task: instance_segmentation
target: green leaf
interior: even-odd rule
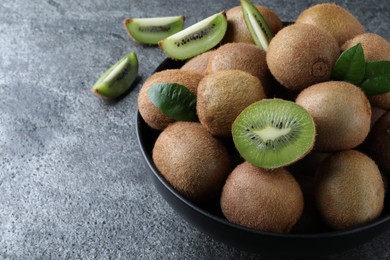
[[[390,73],[386,74],[384,74],[366,79],[360,86],[366,94],[370,96],[372,95],[376,95],[385,93],[390,92]]]
[[[185,87],[179,84],[175,83],[154,83],[147,92],[153,104],[158,108],[165,114],[173,119],[177,121],[197,121],[196,108],[196,96],[192,93]]]
[[[333,68],[332,75],[332,79],[336,80],[345,81],[349,82],[353,84],[358,85],[363,81],[365,75],[366,65],[363,50],[361,42],[353,47],[343,52],[338,59],[335,64]]]
[[[370,62],[367,62],[366,67],[365,79],[371,78],[385,74],[390,74],[390,61],[374,61]]]

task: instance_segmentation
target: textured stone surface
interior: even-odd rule
[[[239,1],[227,0],[215,1],[171,0],[167,1],[103,0],[70,1],[50,0],[29,1],[25,0],[4,0],[0,5],[0,259],[246,259],[265,258],[234,249],[212,239],[193,228],[174,212],[156,191],[142,161],[135,133],[136,100],[138,91],[142,83],[165,57],[158,48],[136,44],[129,39],[122,25],[122,19],[129,17],[150,17],[182,14],[186,16],[186,26],[219,11],[237,5]],[[140,63],[140,80],[131,93],[117,102],[106,102],[92,95],[88,89],[104,71],[127,52],[132,50],[137,52]],[[390,40],[390,7],[383,1],[369,0],[349,1],[337,1],[357,16],[369,31],[378,33]],[[366,244],[328,259],[390,259],[390,233],[388,232]],[[317,1],[281,1],[263,0],[262,4],[276,11],[284,21],[294,20],[302,10]]]

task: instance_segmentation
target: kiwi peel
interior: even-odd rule
[[[312,150],[315,138],[315,127],[313,119],[305,109],[293,102],[279,99],[264,99],[250,105],[240,113],[234,122],[232,128],[232,134],[234,143],[238,151],[243,158],[254,165],[269,169],[282,167],[291,164],[303,157]]]
[[[185,16],[171,16],[167,17],[141,18],[130,18],[123,21],[124,26],[128,33],[129,37],[138,42],[146,44],[156,44],[160,41],[182,30],[184,25]]]
[[[267,52],[269,43],[273,37],[273,35],[268,25],[260,11],[250,2],[247,0],[241,0],[241,5],[245,22],[252,37],[252,38],[256,45]]]
[[[132,85],[138,75],[138,61],[137,56],[135,52],[131,52],[123,57],[106,71],[97,81],[91,89],[92,92],[104,98],[109,99],[114,99],[119,97],[125,93]]]
[[[193,25],[185,29],[166,38],[158,43],[160,48],[172,59],[181,60],[188,59],[207,51],[216,46],[223,38],[227,29],[227,21],[225,12],[220,12],[204,19]]]

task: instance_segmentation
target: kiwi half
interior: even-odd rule
[[[257,166],[265,168],[276,168],[291,164],[303,157],[312,149],[315,138],[315,127],[313,119],[305,109],[293,102],[279,99],[264,99],[250,105],[240,113],[234,122],[232,128],[232,134],[234,143],[239,153],[244,159]]]
[[[161,40],[166,38],[173,34],[178,32],[183,29],[184,21],[184,16],[171,16],[169,17],[141,18],[133,18],[125,19],[123,23],[125,28],[132,39],[138,42],[148,44],[157,44]]]
[[[165,39],[159,42],[159,46],[170,58],[181,60],[191,58],[199,54],[209,50],[217,45],[221,41],[225,34],[227,29],[227,20],[224,12],[220,12],[209,17],[177,33],[172,35]]]

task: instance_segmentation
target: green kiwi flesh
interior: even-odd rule
[[[308,153],[312,149],[315,138],[315,127],[313,119],[305,109],[293,102],[279,99],[264,99],[250,105],[240,113],[234,122],[232,128],[232,134],[234,143],[238,151],[243,158],[254,165],[265,168],[276,168],[288,165],[298,160]]]
[[[138,61],[136,53],[131,52],[123,57],[105,72],[98,80],[91,89],[92,92],[104,98],[109,99],[114,99],[119,97],[125,93],[132,85],[138,75]]]
[[[123,23],[125,28],[132,39],[138,42],[146,44],[156,44],[160,41],[182,30],[184,23],[184,16],[172,16],[168,17],[141,18],[135,18],[125,19]]]
[[[195,24],[181,31],[170,36],[159,42],[159,47],[172,59],[182,60],[190,58],[207,51],[216,46],[223,38],[227,29],[227,20],[224,12],[220,12],[202,20]]]
[[[267,52],[269,43],[273,37],[273,35],[268,25],[260,11],[250,2],[246,0],[241,0],[241,4],[243,12],[244,19],[252,38],[256,45]]]

